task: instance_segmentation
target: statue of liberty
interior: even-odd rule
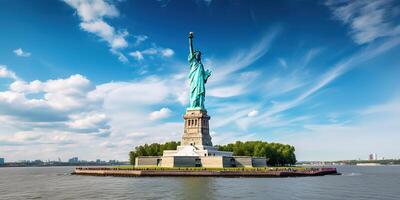
[[[197,50],[195,52],[193,49],[193,32],[189,32],[189,48],[190,52],[188,58],[188,59],[190,66],[189,78],[190,84],[190,105],[188,109],[196,109],[205,110],[204,104],[205,98],[205,84],[211,73],[210,69],[205,71],[203,65],[201,61],[201,52]]]

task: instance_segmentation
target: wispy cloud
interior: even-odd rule
[[[233,97],[246,94],[252,85],[253,81],[255,81],[260,72],[244,70],[265,55],[269,50],[275,38],[280,31],[280,27],[275,27],[262,37],[260,38],[258,42],[251,46],[236,52],[225,58],[206,58],[204,64],[205,68],[211,68],[213,72],[212,77],[207,84],[208,90],[207,94],[213,97],[222,98]]]
[[[281,58],[278,58],[278,61],[281,66],[285,69],[289,68],[288,67],[288,65],[285,59]]]
[[[216,127],[222,127],[228,124],[237,124],[241,129],[246,130],[251,123],[251,127],[260,127],[269,128],[281,126],[291,121],[290,117],[283,118],[279,115],[286,112],[286,111],[299,106],[305,102],[316,93],[333,81],[345,73],[356,67],[362,66],[366,62],[392,49],[400,44],[400,38],[395,37],[382,42],[368,45],[347,58],[340,61],[316,79],[312,80],[308,80],[305,76],[301,79],[295,78],[299,75],[295,75],[291,78],[287,74],[281,78],[282,80],[276,78],[280,76],[273,76],[264,81],[266,85],[262,88],[257,88],[266,91],[266,101],[255,104],[251,107],[237,108],[235,114],[228,116],[217,123]],[[297,90],[296,95],[289,95],[289,100],[283,101],[273,100],[281,95],[293,90]],[[252,109],[256,109],[259,111],[259,115],[249,118],[248,114]],[[257,81],[258,86],[262,83],[262,82]],[[303,68],[303,64],[301,64],[300,68]],[[307,52],[306,56],[310,54]]]
[[[17,48],[19,49],[16,49],[12,52],[14,52],[16,56],[23,57],[30,57],[31,55],[31,53],[29,52],[23,51],[22,48]]]
[[[301,69],[308,66],[313,59],[322,52],[322,48],[311,48],[311,49],[307,51],[303,58],[300,60],[300,64],[299,68]]]
[[[127,47],[128,45],[127,40],[126,42],[125,38],[128,34],[128,32],[126,31],[121,31],[117,33],[114,28],[105,22],[101,20],[95,20],[97,21],[83,22],[82,21],[81,26],[84,30],[95,34],[104,40],[110,45],[111,49],[115,50]]]
[[[125,55],[123,51],[125,49],[129,46],[127,39],[129,32],[125,29],[117,29],[108,22],[106,22],[105,18],[114,18],[120,15],[119,11],[113,3],[112,1],[99,0],[95,1],[79,0],[63,0],[69,5],[75,9],[77,14],[81,20],[80,26],[83,30],[96,35],[103,41],[107,42],[111,53],[117,56],[120,61],[127,64],[129,60]],[[146,49],[142,51],[136,50],[128,54],[138,61],[145,59],[145,55],[153,56],[158,55],[163,58],[168,58],[174,55],[175,52],[172,49],[159,47],[153,43],[153,47]],[[147,35],[138,35],[134,36],[135,40],[133,46],[137,47],[149,38]]]
[[[148,39],[148,36],[146,35],[137,35],[133,37],[136,39],[136,40],[134,44],[134,46],[138,46]]]
[[[213,60],[209,63],[214,70],[213,78],[211,83],[218,83],[226,79],[226,77],[230,74],[238,71],[249,66],[256,61],[266,54],[269,50],[271,46],[273,41],[280,31],[280,28],[276,27],[272,29],[266,34],[254,45],[248,49],[241,50],[234,54],[230,57],[226,59],[219,59]]]
[[[135,51],[128,54],[138,61],[140,61],[144,59],[144,57],[142,53],[143,52],[136,50],[138,51]]]
[[[175,53],[172,49],[168,48],[156,47],[152,47],[141,51],[137,50],[130,53],[128,54],[134,58],[138,61],[144,60],[145,56],[151,56],[149,57],[156,56],[166,58],[172,57]]]
[[[335,80],[338,77],[355,67],[378,56],[383,53],[388,51],[394,47],[398,46],[400,43],[400,38],[394,38],[378,44],[372,44],[368,46],[356,53],[352,56],[340,62],[333,67],[325,73],[310,87],[298,96],[291,101],[283,102],[275,102],[273,106],[262,116],[265,117],[270,116],[275,114],[292,108],[302,103],[304,100],[318,91],[328,84]]]
[[[350,33],[352,37],[357,44],[363,44],[371,42],[381,37],[395,36],[400,34],[400,25],[396,17],[399,15],[399,7],[396,3],[396,1],[389,0],[385,1],[360,0],[350,1],[340,1],[330,0],[325,3],[332,11],[334,18],[350,26],[351,30]]]
[[[102,39],[100,40],[106,41],[108,44],[112,53],[117,55],[119,59],[123,62],[127,62],[127,58],[118,50],[128,47],[128,43],[126,38],[129,34],[127,30],[117,30],[103,19],[107,17],[111,18],[119,16],[119,12],[117,8],[111,3],[107,1],[101,0],[92,1],[80,0],[65,0],[66,3],[75,9],[77,14],[81,20],[80,27],[87,32],[92,33],[96,35]]]

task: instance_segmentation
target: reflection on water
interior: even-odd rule
[[[371,167],[351,166],[344,166],[337,169],[344,174],[340,176],[308,177],[296,178],[237,178],[203,177],[199,178],[191,177],[142,177],[138,178],[75,176],[70,175],[72,167],[30,168],[0,168],[0,199],[120,199],[282,199],[286,200],[293,199],[308,199],[312,200],[327,199],[364,199],[397,200],[400,195],[400,166],[375,166]]]
[[[181,177],[179,183],[181,190],[182,195],[182,199],[191,199],[194,197],[204,197],[204,199],[211,199],[213,196],[213,183],[214,179],[205,177],[198,178],[190,177],[189,178]]]
[[[352,172],[347,174],[342,174],[345,176],[359,176],[363,175],[360,173],[356,173]]]

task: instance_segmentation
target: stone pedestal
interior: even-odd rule
[[[207,111],[203,110],[187,110],[184,116],[183,115],[184,121],[184,133],[182,139],[181,145],[184,146],[194,146],[198,148],[203,148],[203,146],[207,146],[212,147],[211,137],[209,133],[209,124],[210,116],[207,115]]]
[[[163,152],[163,156],[198,156],[202,157],[211,156],[232,156],[232,152],[218,151],[212,144],[211,137],[209,133],[209,124],[210,116],[207,115],[207,111],[198,109],[188,109],[183,117],[184,119],[184,132],[182,137],[181,146],[177,146],[177,150],[166,150]]]

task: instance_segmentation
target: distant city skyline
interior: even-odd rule
[[[179,0],[95,1],[74,0],[56,1],[45,0],[41,1],[0,1],[1,44],[0,49],[0,157],[10,161],[42,159],[65,160],[76,156],[83,160],[128,160],[128,153],[137,145],[156,142],[180,141],[183,129],[183,115],[188,103],[187,80],[188,32],[195,32],[195,47],[201,50],[205,68],[214,71],[208,81],[205,105],[210,116],[210,133],[214,144],[224,144],[241,140],[258,140],[291,144],[296,147],[297,161],[329,161],[365,158],[372,152],[386,158],[399,158],[400,122],[400,59],[400,18],[398,1],[277,1]]]

